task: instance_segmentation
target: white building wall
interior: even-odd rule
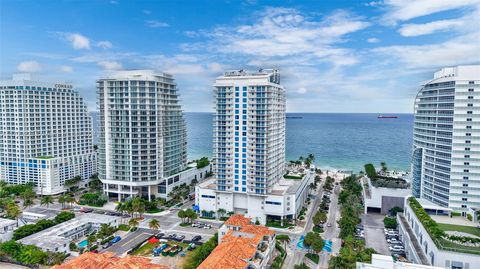
[[[448,269],[467,269],[480,268],[480,255],[476,255],[462,252],[439,250],[426,230],[420,222],[413,211],[408,204],[408,200],[405,201],[404,214],[417,239],[421,245],[423,253],[426,255],[431,265],[441,267]],[[414,252],[411,241],[406,241],[405,245],[410,249],[410,253]],[[408,237],[402,236],[402,240],[408,240]],[[401,229],[400,234],[404,234],[407,232]],[[406,256],[410,259],[412,257]]]
[[[93,150],[92,139],[92,125],[91,118],[84,100],[70,84],[32,81],[27,74],[10,80],[0,82],[0,178],[12,184],[24,184],[32,181],[37,188],[37,193],[52,194],[63,192],[65,180],[78,176],[82,177],[84,185],[88,182],[91,175],[96,173],[97,169],[96,154]],[[45,157],[41,159],[37,157]]]

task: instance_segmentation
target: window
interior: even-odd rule
[[[469,162],[463,162],[465,163],[463,164],[468,166],[469,164]]]
[[[464,180],[468,180],[470,178],[468,176],[464,176],[463,178]]]
[[[472,126],[466,126],[466,129],[472,129]]]
[[[464,187],[468,187],[468,184],[465,183],[461,185]]]
[[[471,133],[466,133],[466,136],[471,136]]]
[[[469,169],[464,169],[464,173],[468,173],[469,171]]]
[[[468,99],[473,99],[475,97],[472,96],[468,96]]]
[[[467,114],[473,114],[473,111],[467,111]]]
[[[469,107],[473,107],[473,104],[470,103],[466,105]]]
[[[473,120],[470,118],[468,118],[465,120],[471,122]]]
[[[468,92],[474,92],[474,90],[475,89],[472,88],[468,89]]]

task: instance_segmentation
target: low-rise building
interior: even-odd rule
[[[103,268],[114,269],[136,269],[140,268],[157,269],[168,269],[169,267],[163,265],[155,264],[149,259],[144,257],[136,256],[116,257],[113,253],[107,252],[99,254],[87,252],[61,265],[54,266],[50,269],[99,269]]]
[[[424,265],[409,263],[394,261],[392,256],[382,255],[376,254],[372,254],[371,263],[356,262],[356,269],[443,269],[443,267],[439,267]]]
[[[265,224],[268,219],[273,219],[281,221],[288,220],[296,220],[308,197],[309,185],[314,181],[315,175],[315,171],[307,171],[302,179],[287,179],[283,178],[274,184],[271,191],[263,195],[245,195],[242,193],[217,191],[217,186],[216,179],[212,178],[197,185],[196,188],[195,203],[199,212],[216,212],[221,208],[228,212],[233,212],[241,214],[253,219],[256,223],[257,219],[260,223]]]
[[[38,207],[33,207],[26,210],[22,212],[21,218],[21,222],[25,224],[31,223],[35,223],[43,219],[52,219],[52,220],[56,217],[59,212],[59,211],[55,209],[47,208],[40,206],[36,206]]]
[[[411,194],[411,190],[409,187],[405,188],[403,184],[402,187],[394,187],[374,186],[369,178],[365,176],[362,179],[362,184],[364,200],[364,207],[365,213],[374,212],[380,213],[385,215],[389,213],[390,209],[397,207],[403,208],[405,197]]]
[[[13,231],[17,225],[17,221],[9,219],[1,218],[0,219],[0,242],[2,242],[10,240],[12,236],[13,232]]]
[[[68,253],[69,251],[69,243],[89,234],[93,231],[97,231],[103,223],[117,228],[120,223],[121,219],[120,217],[92,213],[82,215],[44,230],[21,239],[17,242],[27,245],[34,245],[45,251]]]
[[[258,269],[268,268],[267,265],[272,258],[275,247],[275,232],[264,226],[251,224],[251,219],[239,214],[234,214],[220,228],[218,234],[219,244],[205,260],[199,265],[198,269],[241,269],[245,268]]]
[[[397,213],[397,219],[399,226],[399,231],[400,237],[405,246],[405,252],[408,260],[419,264],[436,266],[449,269],[467,269],[480,268],[480,249],[477,244],[455,242],[450,238],[446,236],[432,236],[427,229],[432,229],[423,225],[427,220],[430,226],[435,226],[447,235],[463,236],[467,237],[478,238],[478,225],[466,220],[462,217],[453,217],[450,215],[451,209],[439,206],[423,199],[416,200],[414,197],[409,197],[405,200],[404,213]],[[431,218],[431,221],[426,219]]]

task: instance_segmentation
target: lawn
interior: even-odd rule
[[[479,255],[480,255],[480,249],[477,247],[469,246],[465,246],[451,242],[442,238],[441,238],[436,241],[441,244],[436,246],[440,248],[440,249],[444,248],[443,249],[452,251],[468,253]]]
[[[469,226],[465,226],[450,224],[437,223],[439,228],[444,231],[455,231],[462,232],[474,235],[480,237],[480,228]]]

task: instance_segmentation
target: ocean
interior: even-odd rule
[[[288,113],[286,128],[286,154],[287,160],[294,160],[311,153],[315,155],[315,164],[325,169],[332,169],[351,170],[355,172],[362,170],[364,163],[374,163],[377,167],[382,160],[387,163],[389,169],[409,171],[412,142],[413,114],[395,114],[399,117],[395,119],[377,119],[378,114],[364,113]],[[194,159],[212,155],[212,113],[185,113],[188,133],[188,159]],[[94,142],[98,141],[98,134],[97,113],[94,112]]]

